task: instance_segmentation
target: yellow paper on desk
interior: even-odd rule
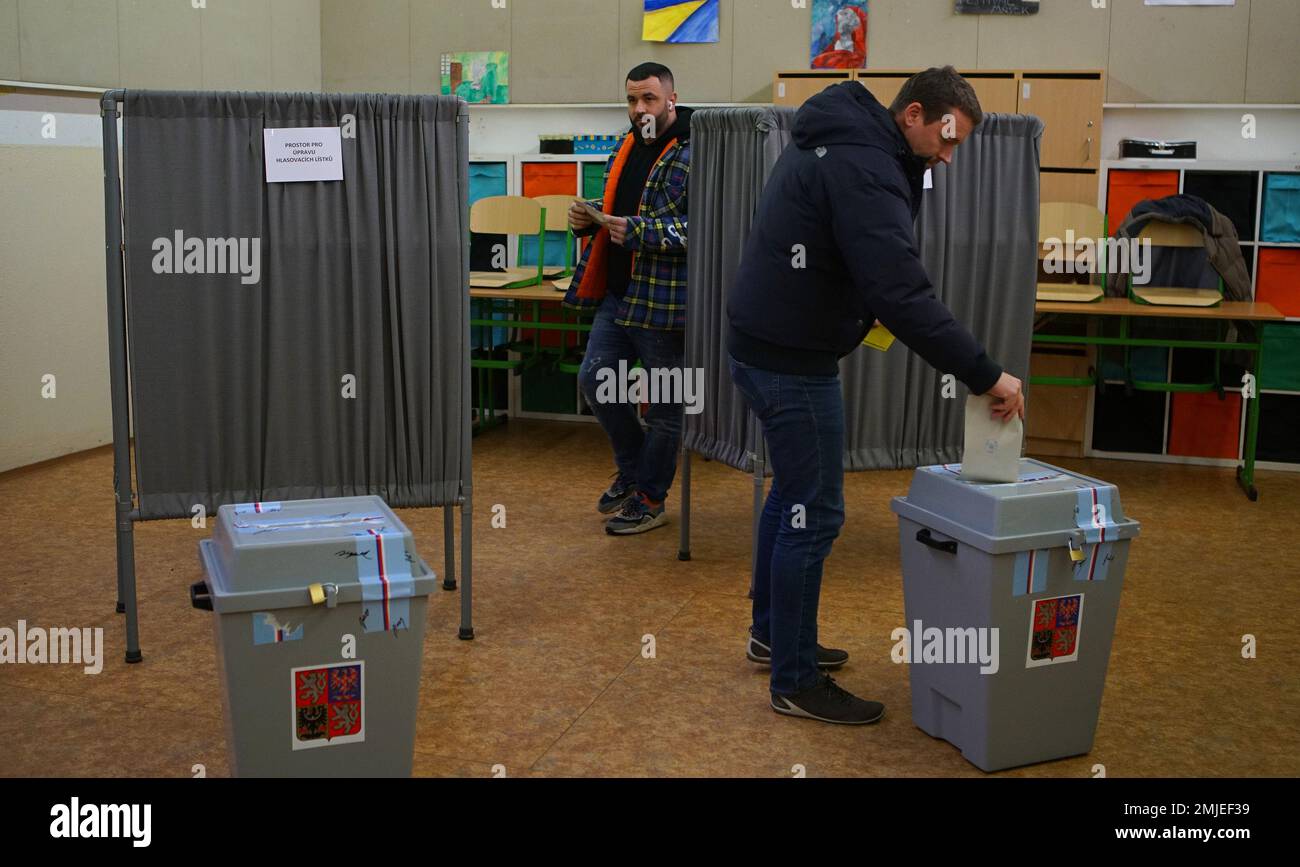
[[[879,351],[884,351],[888,350],[896,338],[884,325],[877,321],[873,325],[863,342],[864,345]]]
[[[971,395],[966,402],[965,417],[964,448],[960,476],[962,480],[975,482],[1008,483],[1017,481],[1023,441],[1023,424],[1018,415],[1007,421],[990,417],[994,400],[990,395]]]

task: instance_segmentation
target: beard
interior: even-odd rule
[[[653,117],[654,122],[650,129],[652,135],[649,140],[656,139],[668,130],[669,109],[665,109],[661,114],[656,115],[644,114],[640,115],[630,114],[630,120],[637,133],[643,140],[647,140],[642,132],[646,129],[646,119]]]

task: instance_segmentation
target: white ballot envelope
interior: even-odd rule
[[[974,482],[1008,483],[1017,481],[1023,440],[1023,421],[1017,416],[1006,422],[991,416],[994,399],[991,395],[970,395],[966,403],[964,449],[960,479]]]

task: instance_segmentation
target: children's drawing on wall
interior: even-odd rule
[[[445,95],[455,95],[472,104],[505,104],[509,102],[508,89],[509,71],[508,52],[500,51],[458,52],[442,54],[441,59],[441,93]]]
[[[866,67],[868,22],[867,1],[847,2],[843,0],[812,0],[811,68],[836,68],[857,69]]]
[[[644,0],[643,40],[672,43],[715,43],[719,41],[719,0]]]

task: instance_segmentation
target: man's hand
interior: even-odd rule
[[[1001,418],[1004,423],[1017,415],[1023,420],[1024,416],[1024,403],[1021,380],[1004,372],[996,383],[987,393],[994,398],[992,413],[992,418]]]
[[[594,221],[584,208],[575,201],[570,207],[568,211],[568,217],[569,227],[576,232],[590,227]]]
[[[628,223],[627,218],[610,216],[606,225],[613,243],[622,247],[627,237]]]

